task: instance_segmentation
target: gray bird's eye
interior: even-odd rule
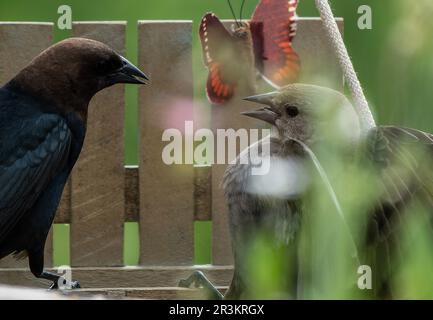
[[[299,109],[297,107],[290,105],[286,105],[285,108],[286,112],[289,117],[296,117],[299,113]]]

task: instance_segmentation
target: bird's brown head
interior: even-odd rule
[[[288,139],[296,139],[310,145],[324,138],[336,129],[344,134],[344,139],[349,138],[350,140],[359,138],[359,121],[353,107],[344,95],[334,90],[328,88],[304,84],[292,84],[281,88],[277,91],[245,98],[245,100],[261,104],[263,108],[244,112],[241,114],[267,122],[274,126],[277,130],[280,137]]]
[[[87,108],[89,101],[97,92],[114,84],[123,83],[144,84],[149,80],[145,74],[108,46],[100,42],[82,38],[69,38],[50,47],[32,60],[30,64],[21,71],[9,84],[18,88],[29,94],[47,101],[64,111],[82,111]]]

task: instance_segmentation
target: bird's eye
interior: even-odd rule
[[[103,74],[107,74],[113,71],[114,71],[120,67],[120,63],[117,61],[113,59],[109,59],[107,60],[103,60],[98,62],[97,67],[98,73]]]
[[[299,113],[299,109],[297,107],[289,105],[287,105],[286,107],[285,105],[286,112],[289,117],[296,117]]]

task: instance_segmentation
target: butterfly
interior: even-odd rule
[[[261,0],[257,6],[249,23],[236,21],[231,31],[228,31],[218,17],[212,13],[208,13],[202,18],[199,33],[203,51],[204,62],[209,71],[206,87],[206,91],[209,101],[214,104],[223,104],[229,101],[235,94],[241,85],[251,77],[254,78],[255,68],[259,71],[263,78],[275,86],[282,86],[296,81],[300,68],[300,62],[299,57],[291,45],[296,33],[296,10],[299,0]]]

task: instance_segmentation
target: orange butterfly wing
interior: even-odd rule
[[[296,34],[296,11],[298,0],[261,0],[254,13],[251,22],[251,29],[253,37],[256,60],[256,66],[265,78],[279,86],[282,86],[296,81],[298,77],[300,68],[300,60],[298,55],[292,47],[292,41]]]
[[[224,104],[233,97],[237,84],[238,80],[232,71],[235,67],[233,58],[237,54],[233,42],[233,37],[226,29],[218,18],[213,13],[207,13],[202,19],[199,32],[203,52],[204,62],[209,70],[208,81],[207,79],[206,90],[208,98],[213,104]]]

